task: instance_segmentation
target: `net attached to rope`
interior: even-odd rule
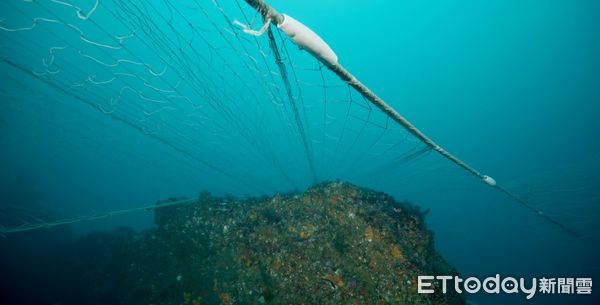
[[[261,1],[224,0],[136,1],[123,0],[70,2],[52,0],[48,1],[3,1],[0,11],[11,13],[0,17],[2,83],[7,84],[1,93],[7,102],[4,106],[8,112],[32,115],[53,124],[45,109],[55,109],[97,122],[119,134],[119,139],[146,139],[162,147],[161,157],[188,170],[187,174],[201,181],[212,180],[231,187],[231,192],[257,194],[301,189],[319,181],[341,179],[372,187],[381,181],[397,181],[399,186],[408,189],[418,176],[447,178],[442,173],[457,174],[458,169],[448,170],[453,163],[541,215],[540,211],[521,200],[443,149],[424,135],[338,64],[298,48],[298,42],[279,29],[286,18]],[[28,217],[20,221],[12,221],[2,227],[4,233],[94,218],[90,217],[70,218],[66,221]],[[137,211],[139,207],[118,212]],[[567,228],[552,220],[557,225],[571,233]],[[78,130],[69,128],[70,133],[77,134]],[[7,118],[7,124],[16,123]]]

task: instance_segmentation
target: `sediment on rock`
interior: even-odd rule
[[[457,294],[417,294],[417,275],[456,275],[455,271],[434,250],[431,233],[425,227],[422,211],[409,204],[397,202],[390,196],[344,183],[335,182],[317,185],[302,193],[281,194],[270,198],[256,198],[240,200],[217,198],[203,192],[195,204],[156,209],[155,216],[156,229],[130,235],[111,245],[118,248],[119,257],[110,258],[119,262],[122,283],[132,295],[122,297],[135,304],[335,304],[464,304],[464,300]]]

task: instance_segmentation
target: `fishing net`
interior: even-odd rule
[[[69,142],[73,146],[91,146],[108,155],[114,154],[121,144],[137,143],[151,147],[150,152],[163,160],[159,166],[171,168],[181,176],[198,182],[198,188],[221,188],[232,194],[259,194],[302,189],[316,182],[341,179],[368,186],[391,180],[394,188],[415,192],[424,185],[418,180],[426,175],[428,191],[452,177],[466,176],[425,143],[401,126],[313,56],[299,48],[273,25],[261,36],[250,35],[243,30],[263,28],[263,16],[243,0],[92,1],[9,1],[0,2],[0,12],[7,12],[0,21],[0,48],[3,110],[14,115],[4,117],[3,124],[25,133],[44,126],[56,125],[64,131],[52,140]],[[26,217],[3,226],[16,229],[52,223],[37,217]],[[98,128],[104,137],[80,139],[87,133],[86,128]],[[25,126],[18,119],[23,116],[35,117],[36,123]],[[125,158],[143,165],[143,156],[132,154]],[[128,155],[127,151],[120,150],[118,155]]]

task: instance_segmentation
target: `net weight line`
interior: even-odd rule
[[[497,184],[494,179],[481,173],[457,157],[453,155],[441,147],[417,128],[393,108],[362,83],[339,63],[336,56],[332,53],[336,60],[331,60],[331,56],[328,57],[315,55],[319,51],[311,50],[304,45],[298,45],[302,48],[307,49],[308,53],[326,66],[342,80],[347,83],[360,94],[384,113],[393,120],[422,142],[450,161],[469,173],[475,176],[488,185],[509,197],[509,198],[525,207],[552,224],[556,226],[566,233],[573,237],[579,237],[579,234],[553,218],[547,215],[542,211],[532,206],[527,202],[503,187]],[[262,15],[264,20],[279,27],[284,23],[287,16],[279,13],[263,0],[244,0],[253,8]],[[322,40],[317,36],[308,29],[318,40]]]

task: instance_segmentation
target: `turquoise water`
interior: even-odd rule
[[[148,3],[103,0],[87,21],[77,17],[75,8],[58,3],[8,1],[0,5],[1,82],[0,149],[2,224],[6,227],[139,207],[173,196],[194,196],[204,189],[214,194],[244,196],[303,190],[315,182],[339,179],[383,191],[430,210],[428,224],[435,234],[437,250],[462,274],[483,277],[496,274],[529,277],[597,277],[600,271],[597,261],[599,236],[599,178],[598,110],[600,75],[599,4],[595,1],[333,1],[271,1],[270,5],[310,26],[328,42],[348,70],[444,148],[583,236],[575,239],[432,152],[381,113],[328,70],[273,29],[292,89],[290,100],[266,34],[255,39],[229,23],[235,18],[246,24],[256,17],[247,3],[222,0],[220,11],[212,1],[180,1]],[[151,213],[137,213],[71,226],[76,235],[128,226],[140,231],[153,225]],[[593,303],[594,296],[537,296],[535,303]],[[520,297],[475,295],[472,302],[491,304],[526,302]],[[92,9],[94,1],[81,1],[83,16]],[[259,17],[252,28],[260,27]]]

